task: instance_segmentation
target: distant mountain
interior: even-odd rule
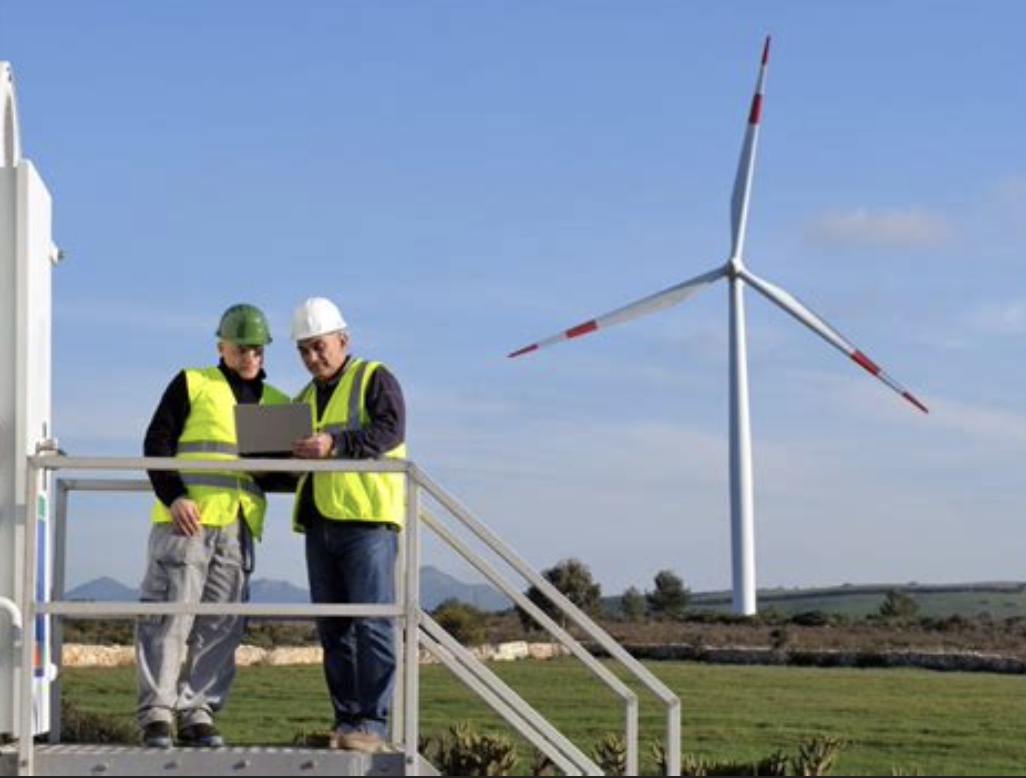
[[[844,584],[840,586],[759,590],[758,599],[761,611],[772,609],[790,615],[819,611],[859,618],[878,613],[888,593],[895,590],[914,597],[923,617],[946,618],[955,615],[975,617],[987,612],[993,618],[1026,618],[1026,581],[998,581],[948,584]],[[445,600],[454,599],[486,611],[503,611],[513,606],[508,598],[490,585],[464,582],[432,566],[421,568],[421,600],[425,610],[432,611]],[[65,599],[81,601],[136,601],[139,591],[105,575],[77,586],[66,592]],[[283,580],[258,578],[251,581],[251,600],[256,603],[283,604],[309,602],[307,589]],[[692,612],[731,612],[732,593],[726,590],[692,593],[689,608]],[[620,614],[620,596],[603,597],[603,608],[606,614],[614,617]]]
[[[459,580],[431,566],[424,566],[421,571],[421,601],[425,610],[430,611],[446,600],[453,599],[472,605],[484,611],[495,611],[507,609],[511,604],[510,600],[492,587],[485,584],[470,584]],[[139,589],[129,587],[114,579],[105,576],[86,582],[67,591],[64,599],[78,601],[133,601],[139,598]],[[251,580],[250,589],[251,601],[257,603],[282,604],[309,602],[308,590],[284,580],[261,578]]]
[[[421,600],[423,609],[430,611],[446,600],[453,599],[473,606],[484,611],[499,611],[508,609],[512,604],[510,599],[490,585],[484,584],[469,584],[459,580],[431,566],[423,566],[421,570]]]
[[[257,603],[284,604],[299,603],[309,603],[309,594],[307,589],[295,585],[285,580],[261,578],[250,580],[250,601]]]
[[[139,589],[131,588],[112,578],[104,576],[84,583],[66,592],[65,599],[80,601],[130,601],[137,600],[139,596]]]

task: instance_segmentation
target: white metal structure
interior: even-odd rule
[[[616,696],[622,705],[627,775],[639,775],[640,708],[638,695],[606,664],[614,663],[654,696],[666,711],[662,742],[667,775],[680,775],[681,708],[678,697],[413,462],[402,460],[310,460],[250,459],[227,462],[189,460],[188,468],[296,472],[399,472],[406,478],[408,491],[398,603],[394,606],[362,605],[201,604],[122,602],[75,602],[63,600],[63,539],[68,519],[68,498],[72,491],[132,492],[152,489],[146,479],[56,477],[54,596],[44,601],[33,596],[35,566],[26,565],[19,609],[28,619],[40,614],[54,617],[105,618],[191,612],[207,615],[235,613],[251,616],[301,617],[334,615],[395,617],[399,624],[401,648],[392,737],[399,751],[372,755],[316,749],[142,749],[129,746],[103,747],[62,746],[58,736],[48,746],[36,745],[31,738],[19,738],[16,753],[0,754],[0,775],[150,775],[417,775],[434,774],[433,767],[419,755],[419,649],[425,650],[445,665],[514,729],[568,775],[603,775],[600,767],[420,608],[419,562],[423,534],[429,533],[438,538],[529,614]],[[27,457],[27,497],[35,499],[50,474],[65,471],[115,472],[181,468],[182,460],[171,458],[83,458],[51,452]],[[563,613],[566,619],[603,650],[611,662],[602,662],[524,594],[524,581],[538,589]],[[0,704],[15,708],[23,720],[27,712],[15,702],[31,694],[22,674],[22,683]],[[31,560],[41,553],[35,533],[24,533],[21,555]],[[21,668],[31,668],[34,646],[26,639],[20,650]],[[508,576],[512,572],[522,579],[519,584]]]
[[[38,647],[30,667],[32,710],[22,715],[35,734],[47,731],[49,724],[49,686],[52,670],[48,647],[48,618],[26,619],[18,606],[25,594],[20,588],[26,561],[20,552],[26,525],[38,531],[38,545],[48,548],[50,492],[44,488],[32,502],[26,502],[26,457],[36,453],[38,444],[49,439],[51,429],[51,267],[59,257],[51,239],[51,199],[47,188],[30,161],[22,158],[14,80],[10,63],[0,62],[0,331],[5,335],[0,340],[0,608],[7,617],[0,617],[0,647],[20,646],[23,640]],[[10,650],[0,650],[0,699],[13,699],[21,671]],[[46,553],[38,558],[38,596],[45,599],[50,572]],[[19,733],[13,713],[7,706],[0,708],[0,735]]]
[[[886,373],[833,327],[786,291],[754,274],[743,262],[743,253],[770,44],[769,36],[764,44],[758,78],[750,109],[731,201],[732,246],[730,256],[724,265],[513,352],[508,356],[515,357],[676,305],[720,278],[728,278],[730,295],[730,473],[733,591],[733,609],[736,614],[751,615],[757,611],[756,590],[752,449],[751,442],[744,298],[746,283],[803,324],[921,410],[928,413],[926,406]]]

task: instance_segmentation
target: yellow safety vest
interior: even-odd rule
[[[406,496],[405,477],[402,473],[317,472],[313,474],[313,499],[318,512],[326,518],[336,520],[374,521],[393,524],[400,528],[404,525]],[[297,396],[296,401],[309,403],[316,419],[315,431],[336,434],[346,430],[359,429],[369,423],[365,402],[366,389],[370,377],[381,363],[352,358],[347,365],[327,404],[321,417],[317,419],[317,392],[312,381]],[[405,458],[406,446],[404,442],[382,455],[389,458]],[[305,531],[298,521],[298,499],[293,514],[293,527],[298,532]],[[301,494],[311,473],[301,477],[296,494]]]
[[[237,460],[236,435],[233,408],[237,404],[232,388],[218,367],[185,370],[191,410],[178,441],[176,458],[188,460]],[[182,470],[181,475],[189,496],[197,505],[203,526],[226,526],[236,520],[241,510],[254,537],[261,538],[266,509],[266,499],[263,491],[249,473],[211,470],[197,471]],[[265,382],[260,403],[265,404],[288,403],[290,397]],[[170,510],[158,498],[152,510],[152,521],[159,523],[172,521]]]

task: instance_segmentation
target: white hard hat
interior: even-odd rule
[[[296,308],[292,316],[291,331],[292,340],[299,341],[338,331],[344,331],[347,327],[346,323],[336,305],[326,298],[316,297],[307,299]]]

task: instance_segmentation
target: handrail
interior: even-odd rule
[[[567,774],[603,775],[599,767],[534,710],[513,690],[493,673],[469,651],[444,630],[434,619],[426,615],[422,619],[422,644],[429,648],[432,654],[460,676],[467,684],[538,748],[548,753]],[[549,751],[548,745],[554,745],[560,751],[554,754]]]
[[[441,503],[484,543],[527,579],[565,613],[574,623],[588,634],[667,706],[666,748],[667,774],[680,775],[680,702],[678,697],[661,681],[623,648],[547,580],[536,572],[497,536],[478,521],[457,501],[450,496],[420,468],[414,465],[414,476],[430,494]],[[637,774],[637,726],[635,717],[632,731],[630,716],[628,716],[628,774]],[[513,598],[538,620],[544,620],[549,631],[563,631],[521,594]],[[497,585],[501,585],[492,574],[486,564],[479,564],[468,558],[478,569]],[[453,537],[449,542],[453,545],[457,540]]]
[[[7,613],[11,624],[11,639],[12,657],[23,648],[23,622],[21,609],[14,601],[7,597],[0,596],[0,609]],[[19,681],[15,681],[16,689]]]
[[[314,472],[388,472],[408,473],[414,466],[413,461],[400,459],[342,460],[311,460],[268,458],[249,458],[229,460],[199,459],[184,460],[176,457],[81,457],[53,454],[27,456],[28,464],[36,469],[49,470],[96,470],[119,471],[160,470],[181,470],[200,471],[209,470],[246,472],[257,471],[271,471],[301,473]]]
[[[520,607],[526,611],[570,652],[581,661],[624,701],[626,709],[627,774],[636,774],[637,767],[638,700],[636,694],[538,606],[504,579],[484,560],[480,558],[429,514],[425,513],[421,518],[455,548],[479,571]]]
[[[12,627],[12,642],[15,648],[20,648],[22,637],[23,622],[20,608],[9,598],[0,596],[0,609],[8,614]]]
[[[116,609],[109,603],[54,601],[34,603],[28,588],[22,613],[91,618],[107,615],[131,616],[194,613],[201,615],[243,614],[296,618],[322,616],[388,616],[405,620],[407,653],[402,663],[407,681],[396,688],[406,699],[397,705],[397,725],[406,736],[407,765],[415,765],[417,724],[415,715],[403,722],[406,707],[417,705],[416,655],[417,642],[442,661],[513,726],[555,762],[583,774],[601,774],[601,770],[477,660],[419,607],[419,529],[426,526],[532,617],[622,699],[626,708],[626,775],[638,775],[638,696],[615,674],[429,511],[419,509],[419,494],[422,489],[480,541],[528,581],[667,707],[666,766],[669,776],[680,773],[680,703],[676,695],[552,585],[414,463],[408,460],[344,460],[316,461],[283,459],[187,460],[172,458],[75,457],[51,453],[27,457],[34,483],[26,486],[30,506],[43,482],[40,476],[48,470],[191,470],[307,472],[396,472],[404,474],[410,487],[407,520],[406,566],[415,571],[402,588],[402,605],[374,605],[121,603]],[[73,489],[100,491],[144,491],[152,488],[145,479],[87,479],[70,477],[60,480],[59,512],[65,509],[65,493]],[[18,749],[22,767],[32,772],[31,743]],[[26,532],[26,553],[35,553],[33,532]],[[31,672],[30,651],[23,647],[23,665]],[[23,684],[23,693],[31,697],[31,683]],[[61,559],[55,569],[63,573]],[[29,564],[27,578],[36,566]]]

